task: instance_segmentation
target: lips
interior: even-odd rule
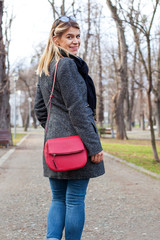
[[[73,51],[77,51],[78,50],[78,46],[76,47],[70,47]]]

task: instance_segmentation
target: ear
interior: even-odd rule
[[[54,44],[58,46],[60,45],[58,40],[56,36],[52,36],[54,37],[52,39]]]

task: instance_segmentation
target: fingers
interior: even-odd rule
[[[94,163],[98,163],[102,161],[103,159],[103,151],[100,152],[92,156],[91,157],[91,161]]]
[[[95,155],[91,158],[92,162],[97,163],[98,163],[104,159],[100,157],[102,156],[100,156],[97,154]]]

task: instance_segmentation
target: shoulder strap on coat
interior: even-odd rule
[[[46,141],[46,137],[48,126],[49,119],[50,115],[51,105],[51,100],[53,96],[53,94],[55,82],[57,71],[58,64],[59,60],[58,60],[56,64],[55,69],[54,75],[52,88],[48,103],[47,102],[47,107],[49,104],[49,107],[47,119],[46,127],[45,132],[45,136],[44,141]]]

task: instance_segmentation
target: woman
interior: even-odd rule
[[[56,138],[70,136],[79,135],[87,149],[88,156],[87,163],[83,168],[75,170],[62,172],[53,172],[46,164],[44,157],[43,158],[44,176],[49,178],[52,194],[52,202],[49,210],[47,222],[47,239],[54,240],[61,240],[63,231],[65,227],[65,240],[77,240],[81,239],[85,218],[84,202],[89,179],[104,174],[103,153],[102,148],[94,120],[94,113],[96,105],[96,100],[94,84],[88,73],[88,68],[85,62],[77,56],[78,50],[80,46],[80,29],[76,19],[72,17],[62,16],[55,21],[52,26],[47,46],[39,63],[37,72],[39,76],[35,101],[35,111],[38,119],[44,129],[47,119],[48,102],[51,91],[56,62],[59,60],[56,78],[53,95],[46,139]]]

